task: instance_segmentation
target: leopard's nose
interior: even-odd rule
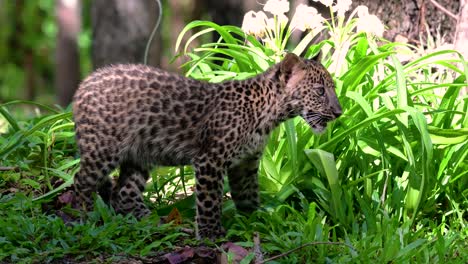
[[[333,113],[335,117],[336,118],[337,118],[342,115],[342,112],[341,107],[340,109],[334,110]]]
[[[332,113],[335,119],[336,118],[337,118],[342,115],[342,110],[340,106],[339,105],[337,106],[332,107]]]
[[[331,111],[335,119],[342,115],[342,109],[337,97],[335,96],[331,101],[330,107],[331,105]]]

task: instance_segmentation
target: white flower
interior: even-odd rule
[[[380,21],[378,17],[374,15],[370,15],[368,12],[368,8],[365,6],[358,6],[357,8],[358,18],[356,26],[357,28],[357,32],[364,32],[381,37],[382,37],[385,30],[383,23]]]
[[[373,15],[368,15],[366,16],[358,19],[357,24],[357,31],[360,32],[364,32],[372,34],[377,36],[382,37],[385,30],[384,26],[377,16]]]
[[[316,2],[320,2],[324,5],[328,7],[329,7],[333,4],[333,0],[312,0]]]
[[[300,4],[296,7],[296,11],[291,21],[290,27],[293,29],[297,29],[303,31],[307,29],[320,29],[323,27],[323,23],[324,19],[318,12],[315,8],[308,6],[304,4]]]
[[[77,0],[63,0],[65,1],[61,1],[63,5],[67,7],[68,8],[75,8],[77,6],[78,2]]]
[[[344,17],[345,12],[349,10],[352,3],[352,0],[337,0],[337,1],[336,5],[332,7],[333,12],[337,12],[337,16],[340,17]]]
[[[250,11],[244,15],[244,17],[242,25],[242,29],[245,33],[261,37],[264,35],[266,29],[266,25],[267,17],[265,13],[261,11],[258,12]]]
[[[268,0],[265,5],[263,9],[266,12],[268,12],[274,15],[280,16],[289,11],[289,2],[286,0]]]
[[[358,16],[359,17],[363,17],[369,15],[368,11],[368,7],[363,5],[361,5],[356,8],[356,9]]]

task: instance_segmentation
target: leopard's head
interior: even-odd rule
[[[292,112],[303,117],[315,132],[319,133],[324,131],[328,122],[334,120],[342,114],[342,110],[335,91],[335,86],[332,78],[330,74],[318,60],[317,57],[313,59],[303,59],[294,54],[288,53],[279,65],[279,75],[280,81],[286,92],[288,100],[289,107],[288,111]]]

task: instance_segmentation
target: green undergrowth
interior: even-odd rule
[[[238,215],[224,219],[228,232],[226,240],[237,241],[239,245],[248,248],[253,247],[252,239],[255,232],[259,234],[261,248],[266,257],[276,256],[292,249],[303,248],[277,259],[273,263],[303,263],[307,262],[356,263],[438,263],[444,261],[451,263],[465,263],[468,259],[468,231],[464,229],[455,221],[447,220],[442,223],[427,219],[412,227],[382,212],[375,223],[377,231],[370,231],[365,223],[356,218],[351,229],[344,231],[328,223],[326,213],[316,213],[316,203],[310,203],[308,208],[298,209],[288,205],[267,206],[249,217]],[[83,222],[77,221],[69,222],[51,212],[45,213],[40,203],[35,202],[21,194],[13,196],[4,196],[0,198],[0,260],[9,263],[44,263],[56,261],[69,261],[69,263],[110,262],[131,259],[135,256],[143,258],[170,252],[176,248],[199,245],[194,237],[181,231],[181,227],[194,228],[189,220],[178,226],[170,224],[158,225],[160,219],[156,214],[140,221],[130,216],[115,215],[99,198],[96,203],[96,210],[88,214],[87,220]],[[73,209],[64,209],[65,213]]]
[[[188,236],[170,224],[158,225],[159,219],[156,215],[142,221],[138,221],[133,217],[128,216],[116,215],[99,199],[96,203],[96,210],[87,214],[87,221],[67,221],[53,213],[45,214],[41,207],[41,203],[34,202],[23,195],[1,197],[0,204],[0,260],[15,263],[44,263],[56,260],[71,260],[85,263],[92,260],[105,259],[109,261],[116,260],[133,255],[146,256],[153,250],[160,250],[171,248]],[[190,243],[189,239],[184,241]]]
[[[426,220],[412,227],[407,223],[402,223],[395,218],[383,212],[378,215],[375,223],[376,231],[371,231],[365,222],[358,219],[352,222],[352,228],[345,230],[327,224],[328,220],[324,213],[316,213],[316,203],[311,203],[308,209],[297,210],[287,205],[281,205],[264,212],[258,212],[248,218],[239,216],[234,219],[228,237],[248,240],[254,231],[260,234],[263,249],[271,255],[281,254],[288,250],[298,248],[304,245],[312,244],[293,254],[288,255],[281,259],[279,263],[369,263],[436,263],[444,261],[450,261],[450,263],[462,263],[468,259],[466,248],[468,244],[468,231],[460,226],[456,221],[441,224],[431,220]],[[329,244],[313,244],[325,241],[332,242]],[[243,244],[252,246],[251,242]],[[340,242],[343,244],[330,244],[336,242]]]

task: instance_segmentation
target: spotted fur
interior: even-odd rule
[[[318,61],[302,59],[293,54],[287,54],[284,60],[263,73],[248,80],[210,83],[190,79],[144,65],[115,65],[98,70],[82,82],[74,97],[73,110],[76,129],[76,136],[81,157],[80,169],[75,178],[75,186],[79,200],[88,210],[92,207],[92,193],[97,192],[120,213],[133,213],[138,219],[151,213],[143,203],[142,194],[150,171],[156,164],[166,166],[193,164],[196,174],[197,237],[213,239],[224,235],[220,220],[222,208],[223,176],[227,174],[232,196],[238,210],[249,212],[255,210],[259,205],[257,171],[259,158],[266,139],[271,130],[284,120],[301,115],[313,129],[320,132],[326,127],[326,123],[340,116],[341,108],[335,93],[333,80],[325,68]],[[119,167],[120,174],[113,188],[108,174]]]

